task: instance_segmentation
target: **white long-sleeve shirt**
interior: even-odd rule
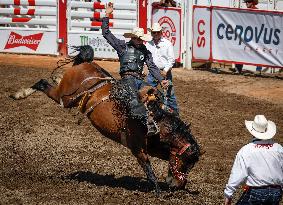
[[[280,185],[283,189],[283,148],[280,144],[276,143],[271,140],[264,140],[260,141],[255,141],[248,144],[241,148],[237,154],[234,162],[229,180],[224,191],[225,197],[231,198],[236,189],[243,183],[249,186],[255,186]]]
[[[153,40],[148,42],[145,44],[147,48],[152,54],[153,60],[156,65],[160,70],[164,70],[166,72],[170,70],[173,66],[175,62],[174,52],[172,43],[168,40],[166,38],[162,37],[156,46]]]

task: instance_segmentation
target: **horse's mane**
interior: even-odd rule
[[[105,77],[110,77],[114,79],[115,79],[111,74],[99,65],[95,62],[93,61],[91,64],[102,73],[103,73]]]
[[[148,108],[154,115],[154,120],[157,122],[164,121],[165,123],[165,125],[164,125],[169,132],[172,133],[173,138],[177,136],[184,136],[190,143],[194,144],[196,143],[196,139],[194,137],[191,132],[190,125],[191,124],[186,124],[185,122],[180,119],[180,117],[175,114],[167,112],[160,107],[160,102],[154,101],[152,101],[148,103]]]

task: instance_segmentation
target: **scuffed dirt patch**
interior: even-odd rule
[[[254,76],[244,76],[228,74],[216,74],[205,71],[186,71],[179,68],[174,70],[175,80],[174,82],[182,119],[191,123],[192,132],[205,149],[206,153],[190,173],[187,191],[169,193],[163,190],[160,198],[156,198],[152,188],[145,179],[145,175],[136,160],[126,148],[105,138],[85,119],[81,125],[76,124],[79,117],[76,110],[64,110],[40,92],[34,94],[28,98],[20,101],[12,100],[9,95],[22,87],[28,87],[41,78],[48,78],[58,59],[53,57],[0,54],[0,98],[1,102],[0,127],[0,204],[181,204],[207,205],[223,204],[223,190],[227,181],[235,155],[239,149],[251,139],[243,124],[245,119],[252,120],[255,114],[263,114],[277,124],[278,132],[276,138],[282,145],[283,119],[283,106],[282,81],[275,78],[262,78]],[[168,166],[167,162],[155,158],[151,158],[153,168],[163,188]],[[97,61],[97,63],[116,76],[118,69],[118,62]],[[238,190],[235,197],[239,197],[240,190]]]

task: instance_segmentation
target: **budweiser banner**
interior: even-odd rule
[[[207,60],[222,62],[228,62],[277,67],[283,67],[283,13],[259,10],[234,9],[230,8],[212,7],[211,10],[211,14],[210,39],[211,43],[209,46],[210,56]],[[193,57],[196,59],[203,59],[198,50],[201,48],[195,44],[193,50]],[[199,35],[199,31],[194,29],[194,36]],[[200,20],[197,22],[193,22],[197,25]],[[202,8],[194,8],[197,10]]]
[[[0,43],[0,52],[21,53],[47,54],[52,54],[56,55],[58,53],[57,48],[57,43],[56,41],[57,37],[56,32],[38,31],[27,31],[13,30],[15,31],[7,30],[0,30],[1,34]]]

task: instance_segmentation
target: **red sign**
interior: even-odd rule
[[[163,17],[159,19],[158,23],[160,24],[163,29],[163,36],[169,40],[170,40],[173,45],[174,46],[176,42],[176,29],[175,25],[173,21],[170,17],[166,16],[163,16]],[[164,26],[164,24],[166,24],[169,26]]]
[[[41,41],[43,34],[44,33],[40,33],[26,36],[21,36],[21,35],[14,32],[11,32],[9,36],[8,40],[4,49],[8,49],[17,47],[24,46],[33,50],[36,51]]]
[[[161,26],[163,30],[163,37],[167,38],[173,44],[175,57],[177,61],[177,62],[181,62],[181,55],[182,35],[182,10],[181,8],[169,7],[157,7],[152,9],[152,17],[151,24],[158,22]]]

